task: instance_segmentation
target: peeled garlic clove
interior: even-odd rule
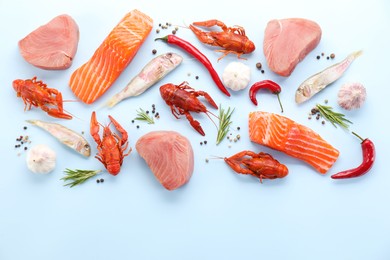
[[[340,89],[338,93],[338,104],[343,108],[347,110],[349,110],[356,109],[361,107],[365,101],[366,97],[366,90],[364,86],[360,83],[354,83],[356,82],[352,83],[347,83],[343,85]]]
[[[56,152],[46,145],[42,144],[40,144],[31,148],[28,153],[26,159],[28,169],[34,173],[45,174],[49,173],[55,168],[56,164]]]
[[[250,67],[241,62],[230,62],[226,67],[223,73],[222,78],[224,85],[234,91],[238,91],[243,89],[247,87],[251,76]]]

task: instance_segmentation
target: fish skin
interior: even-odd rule
[[[179,54],[168,52],[169,53],[162,54],[154,58],[146,64],[144,68],[129,82],[125,88],[116,94],[107,101],[107,106],[111,108],[117,104],[121,101],[125,99],[133,96],[137,96],[141,94],[160,80],[173,70],[179,65],[180,65],[183,59]]]
[[[311,98],[330,84],[339,79],[348,68],[354,60],[362,54],[362,50],[351,53],[345,59],[340,62],[333,65],[315,74],[307,79],[300,85],[296,91],[295,100],[297,104],[303,103]]]
[[[83,136],[68,128],[62,125],[55,123],[47,122],[39,120],[26,120],[29,124],[35,125],[43,129],[49,133],[62,143],[67,146],[74,150],[85,157],[89,157],[91,153],[91,148],[87,140]]]

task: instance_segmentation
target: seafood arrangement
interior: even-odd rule
[[[154,97],[166,102],[165,110],[170,111],[175,118],[185,117],[193,128],[202,136],[207,135],[196,117],[203,113],[217,126],[211,116],[215,117],[224,128],[221,135],[217,137],[217,145],[223,140],[230,128],[233,109],[229,108],[226,113],[205,90],[208,86],[200,85],[202,89],[194,88],[182,77],[180,83],[159,83],[167,74],[172,74],[185,58],[178,53],[184,52],[196,59],[185,62],[199,62],[209,74],[208,85],[216,85],[227,102],[237,97],[235,92],[232,97],[226,87],[236,92],[244,90],[251,81],[251,68],[242,62],[230,62],[222,76],[207,55],[186,39],[176,36],[176,32],[162,37],[155,37],[153,43],[158,47],[156,40],[165,42],[171,50],[145,62],[145,66],[134,76],[123,89],[114,95],[104,104],[113,110],[121,108],[115,106],[126,99],[140,95],[157,84],[160,93]],[[340,156],[340,151],[312,129],[285,116],[265,111],[260,105],[258,110],[247,114],[249,140],[258,146],[258,151],[243,150],[231,156],[219,156],[234,172],[245,175],[252,175],[262,182],[293,176],[287,165],[270,153],[263,152],[262,147],[270,148],[303,162],[322,175],[327,174]],[[131,62],[153,29],[153,19],[138,10],[132,10],[125,15],[98,47],[90,59],[72,73],[69,80],[69,87],[76,99],[89,107],[107,92]],[[152,131],[145,134],[135,142],[136,151],[143,159],[161,185],[168,190],[175,190],[189,182],[194,170],[194,151],[191,138],[174,130]],[[320,42],[322,34],[320,26],[315,22],[298,18],[269,21],[265,29],[263,51],[268,66],[273,73],[286,77],[290,76],[298,65]],[[30,34],[19,42],[21,54],[32,65],[42,69],[64,69],[69,67],[76,53],[79,34],[78,25],[70,16],[64,15],[56,18]],[[105,125],[98,123],[95,109],[90,116],[89,134],[96,144],[97,153],[95,157],[110,175],[119,175],[124,161],[131,153],[126,126],[108,115],[110,122]],[[218,19],[190,23],[189,29],[200,43],[221,48],[215,51],[224,53],[217,62],[231,53],[236,60],[247,60],[241,56],[255,52],[255,43],[249,39],[243,26],[228,27]],[[44,82],[34,77],[26,80],[16,79],[12,84],[17,96],[23,100],[26,110],[37,107],[56,119],[73,119],[71,115],[64,110],[62,93],[54,88],[48,88]],[[308,78],[296,89],[295,102],[299,104],[305,102],[342,76],[357,57],[361,55],[361,50],[351,54],[343,60]],[[30,119],[26,121],[44,130],[70,149],[88,158],[93,149],[84,136],[61,124],[47,121]],[[356,168],[332,175],[332,179],[345,179],[362,176],[372,168],[375,158],[375,146],[371,140],[362,138],[352,132],[361,139],[364,161]],[[30,47],[26,42],[33,42],[37,39],[36,35],[55,35],[59,32],[51,29],[54,23],[63,28],[68,41],[62,40],[64,44],[54,43],[53,55],[31,48],[36,55],[26,56]],[[339,105],[347,110],[359,108],[366,99],[366,90],[361,84],[357,83],[352,86],[346,86],[339,93]],[[280,98],[282,87],[277,82],[268,79],[254,82],[249,89],[250,100],[246,99],[238,102],[251,102],[257,106],[256,93],[261,89],[267,89],[277,96],[282,113],[284,112]],[[69,175],[63,178],[71,188],[97,175],[103,170],[72,170],[68,168],[64,171]],[[353,123],[328,107],[317,105],[324,118],[335,125],[344,122]],[[147,111],[141,110],[142,117],[135,118],[155,123]],[[209,105],[220,112],[218,117],[205,106]],[[50,172],[55,165],[52,158],[50,168],[41,171]],[[65,61],[54,55],[60,52]],[[208,28],[204,32],[197,27]],[[201,98],[207,101],[206,105],[201,102]],[[36,60],[46,60],[42,64]],[[157,117],[154,106],[152,112]],[[102,125],[102,135],[98,134]],[[211,30],[217,26],[220,30]],[[285,48],[287,42],[291,48]]]

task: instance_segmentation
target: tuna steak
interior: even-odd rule
[[[309,52],[310,52],[317,46],[320,41],[322,32],[320,26],[316,23],[307,19],[297,18],[287,18],[289,19],[271,20],[266,26],[263,45],[263,51],[267,61],[268,67],[274,72],[282,76],[290,76],[293,71],[299,62],[303,60]]]
[[[63,14],[56,17],[44,25],[38,28],[19,41],[19,50],[24,59],[29,63],[40,68],[50,70],[57,70],[66,69],[71,66],[73,58],[76,53],[79,39],[79,31],[78,26],[74,20],[68,15]]]
[[[169,190],[174,190],[180,187],[189,181],[192,175],[194,167],[194,156],[191,144],[187,138],[174,131],[153,131],[139,138],[136,144],[136,149],[139,154],[145,161],[155,176],[164,187]]]

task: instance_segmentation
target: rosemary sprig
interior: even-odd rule
[[[344,128],[344,129],[348,129],[349,127],[348,123],[352,124],[353,123],[349,120],[345,118],[345,115],[340,113],[334,112],[332,107],[319,104],[317,104],[316,107],[319,111],[322,117],[323,117],[329,121],[336,127],[338,127],[335,125],[338,125]]]
[[[137,118],[136,116],[135,120],[144,121],[148,122],[148,124],[154,124],[154,119],[147,114],[141,107],[140,110],[137,110]]]
[[[60,179],[65,181],[72,181],[65,184],[63,185],[73,187],[80,184],[84,183],[87,180],[95,176],[102,171],[100,170],[78,170],[80,169],[73,170],[66,168],[64,172],[65,172],[66,176]]]
[[[232,110],[229,106],[226,112],[220,105],[219,112],[219,122],[217,138],[216,143],[217,145],[224,139],[227,134],[229,130],[229,126],[230,126],[232,122],[231,120],[231,116],[234,111],[234,107]]]

